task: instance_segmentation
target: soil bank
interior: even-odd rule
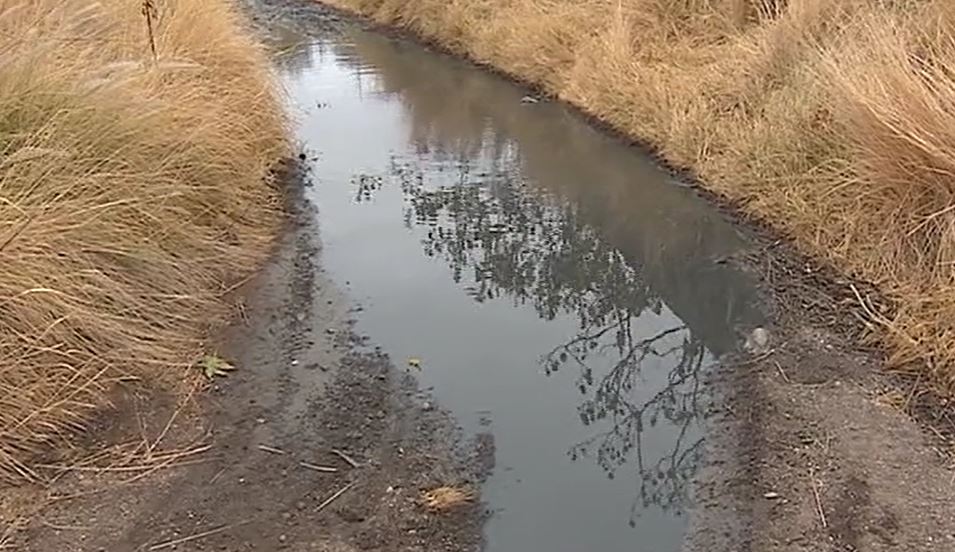
[[[240,292],[242,316],[222,339],[219,350],[239,368],[202,394],[200,413],[186,406],[167,429],[175,405],[128,389],[116,395],[119,409],[103,420],[98,436],[105,449],[130,440],[152,442],[166,429],[154,455],[195,451],[194,463],[176,460],[142,479],[138,470],[114,461],[115,472],[105,467],[71,470],[50,487],[54,501],[34,514],[26,530],[14,541],[18,549],[39,551],[237,550],[347,551],[352,550],[477,550],[480,537],[481,506],[475,501],[443,513],[429,512],[420,501],[420,492],[443,485],[474,486],[481,480],[491,453],[487,446],[458,448],[450,420],[437,409],[422,410],[414,381],[351,332],[347,300],[323,277],[313,209],[301,197],[304,175],[293,175],[289,182],[289,224],[269,266]],[[34,491],[28,499],[41,499],[42,493]]]

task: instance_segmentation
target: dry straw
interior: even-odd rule
[[[226,0],[152,0],[148,10],[150,39],[146,40],[141,0],[28,0],[0,2],[0,480],[13,481],[37,477],[31,462],[37,453],[68,445],[70,437],[105,400],[111,380],[132,375],[159,385],[177,385],[200,351],[203,334],[224,319],[223,291],[264,257],[278,219],[277,192],[267,179],[269,166],[286,153],[285,123],[265,56],[251,40]]]

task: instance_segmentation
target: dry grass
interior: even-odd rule
[[[955,392],[955,5],[943,0],[510,0],[332,0],[334,4],[363,13],[383,23],[403,26],[456,51],[538,84],[553,95],[573,103],[627,133],[652,142],[671,163],[696,171],[707,185],[790,236],[805,252],[830,262],[852,277],[876,284],[892,306],[884,311],[869,309],[874,338],[884,342],[896,367],[929,372],[940,389]]]
[[[476,494],[474,490],[466,487],[450,486],[441,486],[439,487],[422,492],[420,498],[421,503],[424,507],[433,512],[447,512],[455,509],[467,504],[473,503],[476,498]]]
[[[153,22],[156,56],[152,56],[140,0],[0,0],[0,480],[13,481],[36,477],[30,463],[38,452],[69,444],[69,437],[104,400],[104,392],[117,377],[138,377],[175,384],[202,351],[202,336],[224,318],[223,292],[265,255],[278,219],[277,190],[267,182],[268,167],[286,153],[285,123],[264,55],[241,28],[241,22],[224,0],[156,0]]]

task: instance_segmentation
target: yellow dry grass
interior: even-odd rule
[[[140,0],[0,0],[0,480],[15,481],[36,476],[29,463],[39,451],[69,444],[69,437],[103,401],[110,383],[121,377],[137,377],[170,384],[181,379],[202,349],[202,337],[225,316],[224,292],[264,257],[279,219],[278,192],[268,179],[268,167],[287,152],[284,118],[266,59],[226,0],[155,0],[155,58],[149,44]]]
[[[473,502],[477,496],[474,490],[467,487],[451,486],[442,486],[421,492],[420,502],[429,510],[433,512],[446,512],[460,507]]]
[[[671,164],[694,170],[706,185],[793,238],[803,251],[827,261],[854,278],[875,284],[890,302],[890,312],[869,311],[874,336],[885,344],[894,366],[928,372],[941,390],[955,391],[955,3],[943,0],[501,0],[330,0],[335,5],[367,15],[384,24],[401,26],[458,52],[532,82],[631,135],[651,142]]]

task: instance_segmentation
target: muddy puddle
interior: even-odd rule
[[[356,327],[400,364],[417,374],[429,394],[420,396],[423,410],[439,406],[452,412],[466,435],[489,432],[495,445],[495,466],[482,491],[491,514],[485,530],[488,551],[678,551],[685,529],[691,479],[703,456],[702,424],[709,404],[704,378],[721,356],[739,348],[742,334],[763,322],[751,282],[721,260],[746,246],[746,238],[703,201],[640,152],[602,134],[559,105],[525,99],[526,92],[500,78],[408,42],[356,31],[293,48],[281,69],[315,181],[307,193],[318,208],[324,269],[359,304]]]

